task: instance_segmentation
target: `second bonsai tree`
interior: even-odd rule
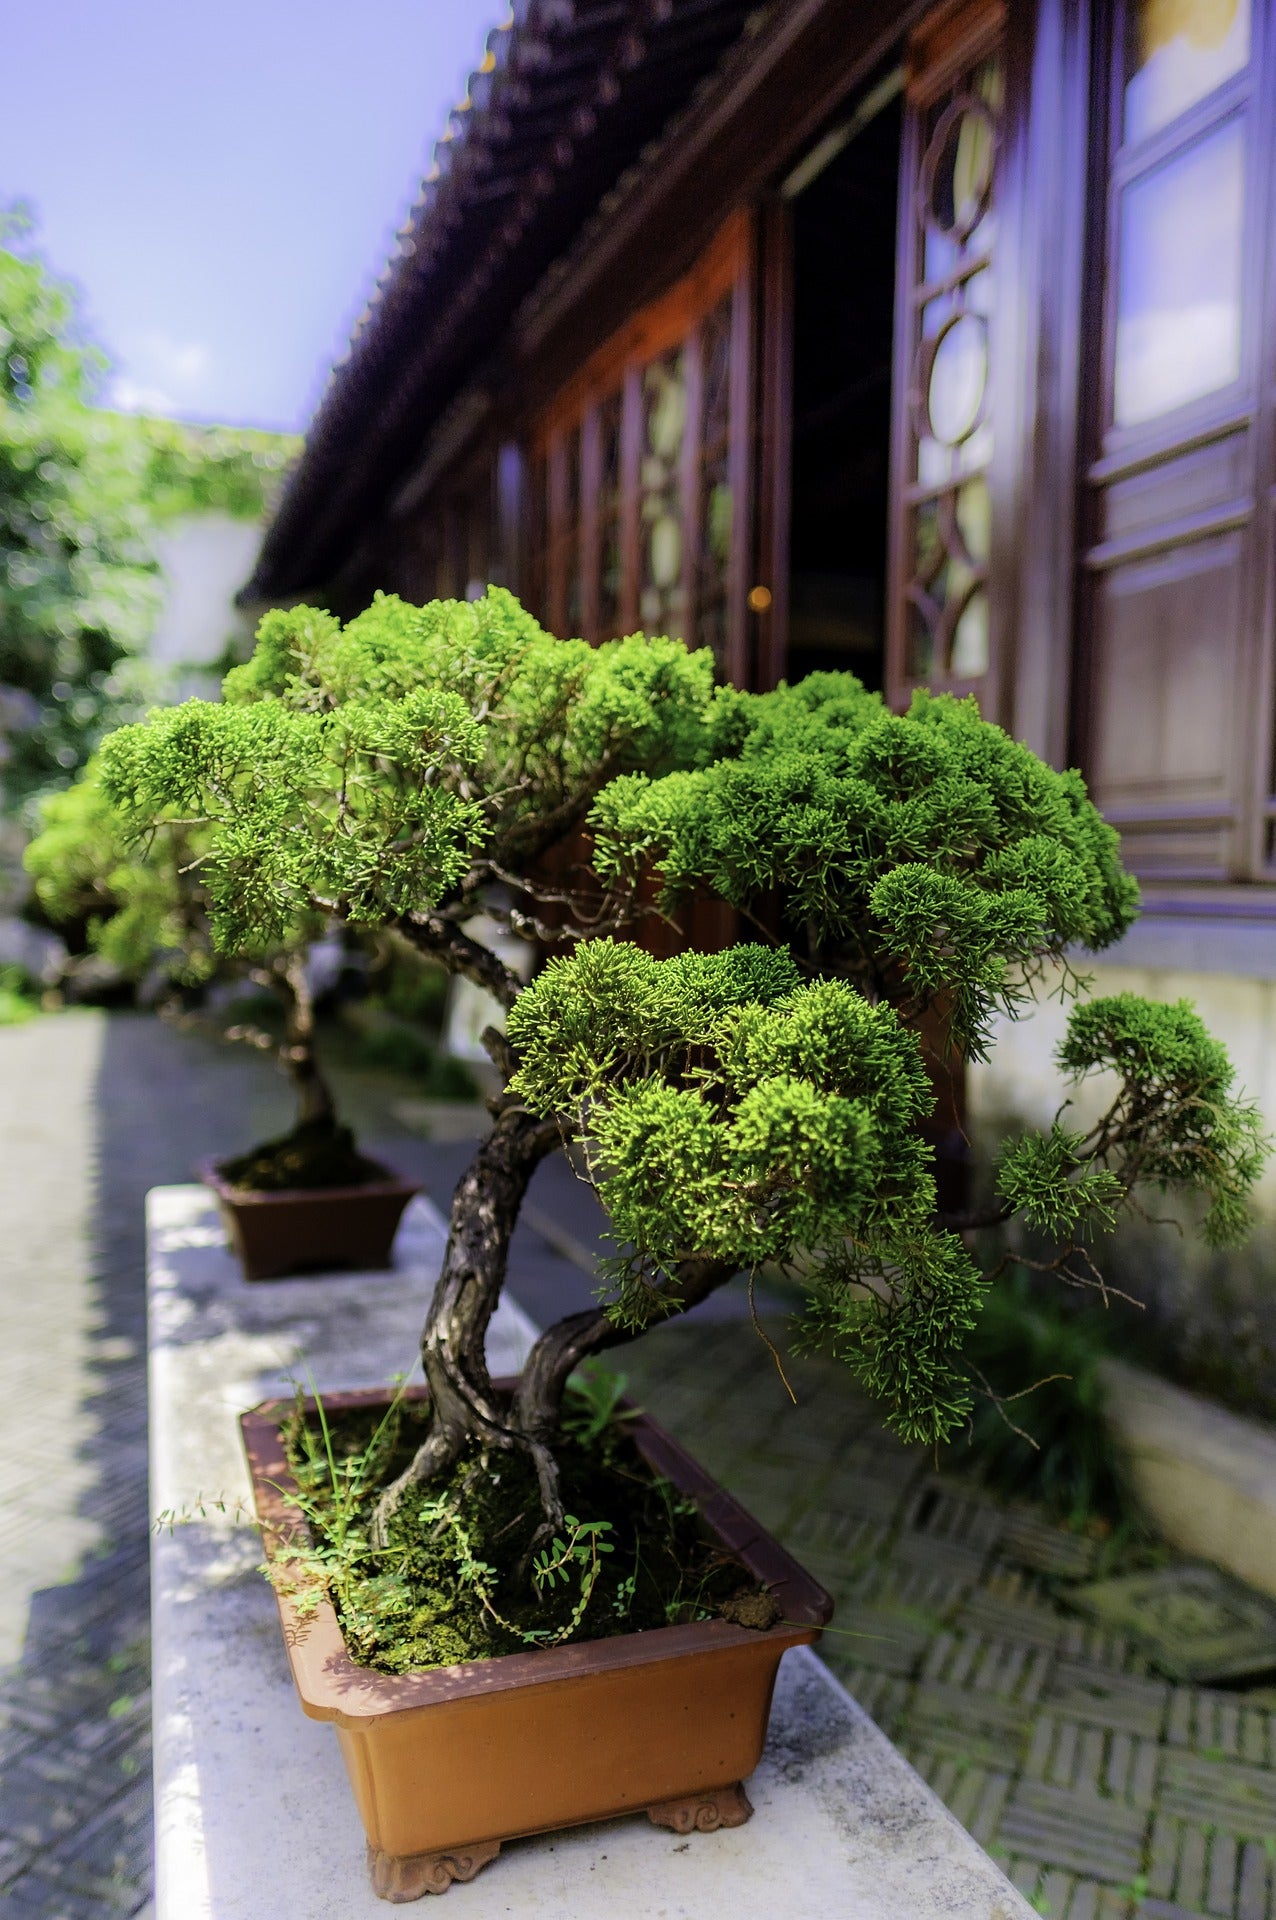
[[[352,1220],[348,1256],[367,1265],[387,1261],[398,1215],[413,1189],[359,1151],[350,1128],[342,1122],[317,1050],[312,951],[328,929],[322,915],[306,908],[279,922],[266,940],[246,937],[220,947],[215,943],[203,870],[210,842],[197,821],[169,824],[162,833],[131,839],[94,762],[75,786],[45,801],[41,831],[27,849],[26,863],[43,909],[54,922],[71,930],[125,979],[134,982],[169,1018],[208,1025],[207,996],[213,985],[265,999],[271,1013],[210,1023],[225,1038],[273,1054],[294,1091],[295,1119],[284,1135],[208,1164],[207,1173],[232,1215],[232,1231],[251,1277],[273,1277],[319,1258],[341,1265],[343,1237],[329,1206],[316,1234],[308,1231],[306,1216],[266,1208],[263,1198],[391,1187],[398,1202],[367,1197],[375,1223],[371,1239]],[[255,1202],[251,1215],[241,1211],[246,1196]],[[369,1213],[362,1191],[356,1209]]]

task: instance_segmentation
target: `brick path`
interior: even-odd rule
[[[1154,1676],[1126,1640],[1083,1623],[1054,1603],[1052,1584],[1088,1573],[1096,1548],[1027,1510],[1011,1511],[932,1467],[926,1455],[885,1437],[839,1365],[817,1361],[785,1362],[800,1403],[791,1407],[766,1348],[749,1325],[740,1322],[664,1327],[622,1359],[634,1392],[762,1519],[835,1594],[837,1633],[826,1636],[820,1652],[1040,1912],[1065,1920],[1194,1920],[1195,1915],[1268,1920],[1276,1911],[1276,1712],[1233,1693],[1171,1685]]]
[[[1192,1915],[1271,1920],[1276,1849],[1276,1713],[1224,1692],[1171,1687],[1152,1676],[1125,1642],[1070,1619],[1052,1600],[1051,1580],[1085,1575],[1092,1549],[1027,1512],[1012,1513],[931,1472],[926,1459],[883,1438],[841,1369],[813,1361],[791,1366],[801,1405],[791,1409],[762,1344],[728,1298],[714,1319],[662,1328],[623,1360],[637,1392],[835,1591],[839,1632],[822,1643],[830,1663],[1038,1908],[1060,1920],[1189,1920]],[[83,1013],[0,1031],[0,1600],[0,1912],[17,1920],[101,1920],[146,1908],[150,1874],[142,1197],[149,1185],[187,1179],[193,1159],[284,1126],[288,1095],[264,1061],[137,1018]],[[564,1227],[559,1254],[525,1228],[516,1247],[515,1289],[540,1319],[588,1301],[586,1278],[561,1255],[593,1234],[578,1183],[550,1165],[533,1198]],[[385,1079],[339,1074],[348,1113],[373,1149],[419,1175],[443,1205],[464,1150],[427,1147],[388,1122]]]

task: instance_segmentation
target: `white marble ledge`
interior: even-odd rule
[[[427,1200],[413,1200],[393,1272],[249,1285],[240,1278],[204,1188],[157,1189],[149,1198],[153,1511],[221,1498],[229,1511],[152,1536],[157,1920],[384,1920],[389,1909],[368,1888],[360,1827],[332,1729],[300,1713],[254,1531],[233,1513],[249,1496],[235,1416],[305,1370],[321,1389],[378,1384],[411,1364],[421,1317],[444,1248],[444,1222]],[[476,1880],[446,1895],[454,1920],[709,1920],[744,1911],[793,1920],[1031,1920],[1029,1907],[811,1651],[798,1648],[783,1660],[765,1757],[747,1787],[757,1813],[746,1827],[681,1839],[636,1817],[512,1843]],[[500,1309],[488,1343],[493,1371],[515,1370],[536,1330],[511,1302]]]

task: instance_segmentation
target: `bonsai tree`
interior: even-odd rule
[[[41,831],[26,849],[25,862],[43,910],[55,924],[69,926],[128,979],[151,986],[163,1012],[192,1019],[207,988],[228,970],[271,994],[280,1006],[280,1032],[247,1021],[225,1027],[225,1037],[274,1053],[296,1096],[296,1122],[288,1134],[224,1164],[231,1178],[240,1184],[261,1188],[354,1184],[378,1171],[358,1156],[350,1133],[338,1120],[333,1094],[316,1055],[314,1002],[308,965],[309,946],[326,928],[321,914],[304,911],[278,926],[271,941],[243,940],[219,951],[214,939],[202,869],[209,845],[197,825],[172,825],[140,842],[128,835],[94,760],[74,786],[45,798]]]
[[[119,731],[103,746],[102,783],[138,843],[197,832],[213,943],[229,952],[282,939],[300,914],[395,928],[421,950],[488,989],[507,1014],[507,1031],[486,1036],[502,1080],[490,1131],[455,1190],[446,1255],[421,1338],[431,1423],[412,1461],[380,1498],[374,1537],[384,1541],[407,1489],[448,1473],[472,1446],[480,1464],[515,1449],[535,1463],[546,1539],[564,1525],[556,1453],[565,1385],[575,1368],[765,1262],[792,1266],[808,1289],[802,1338],[824,1342],[852,1366],[905,1439],[940,1442],[964,1421],[972,1398],[961,1346],[999,1269],[975,1260],[970,1235],[1024,1221],[1054,1242],[1043,1263],[1064,1280],[1102,1286],[1091,1243],[1147,1185],[1199,1192],[1207,1239],[1237,1239],[1265,1149],[1254,1110],[1235,1096],[1232,1066],[1190,1009],[1125,997],[1077,1002],[1058,1061],[1065,1075],[1109,1077],[1107,1110],[1088,1131],[1066,1119],[1007,1144],[995,1165],[996,1199],[982,1214],[943,1215],[922,1126],[936,1099],[918,1031],[927,1022],[956,1056],[983,1058],[998,1015],[1017,1016],[1053,968],[1076,990],[1071,955],[1113,943],[1136,916],[1136,889],[1077,773],[1056,773],[961,701],[919,695],[900,717],[848,675],[821,674],[757,697],[714,686],[709,655],[641,635],[595,648],[546,635],[504,591],[476,602],[415,608],[385,597],[346,626],[308,607],[266,616],[252,661],[227,677],[224,705],[191,702]],[[483,1353],[521,1200],[537,1163],[566,1142],[610,1214],[615,1245],[597,1309],[572,1315],[538,1338],[512,1395],[493,1387]],[[709,889],[735,908],[751,937],[726,952],[658,958],[626,938],[644,910],[673,917],[694,889]],[[554,954],[528,986],[467,928],[479,911]]]

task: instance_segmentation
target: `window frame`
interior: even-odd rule
[[[1078,623],[1072,710],[1072,755],[1092,779],[1104,731],[1100,695],[1106,634],[1099,609],[1106,575],[1162,556],[1167,563],[1209,543],[1238,542],[1236,634],[1229,742],[1235,757],[1230,799],[1214,805],[1223,847],[1206,870],[1194,871],[1190,853],[1179,867],[1155,851],[1155,837],[1191,820],[1204,833],[1211,805],[1195,803],[1186,788],[1177,803],[1170,775],[1164,796],[1126,805],[1096,796],[1125,834],[1125,856],[1143,876],[1147,904],[1154,909],[1161,894],[1181,911],[1185,888],[1205,898],[1276,880],[1276,606],[1273,602],[1273,556],[1276,540],[1276,248],[1269,229],[1276,212],[1276,117],[1263,109],[1276,87],[1276,2],[1253,0],[1248,65],[1151,133],[1127,142],[1125,135],[1126,43],[1133,0],[1111,0],[1094,24],[1093,47],[1096,176],[1091,188],[1089,310],[1099,338],[1092,344],[1090,402],[1083,405],[1078,539]],[[1238,118],[1243,121],[1244,203],[1242,215],[1239,366],[1236,379],[1140,422],[1117,426],[1114,405],[1122,210],[1126,191]],[[1112,529],[1107,503],[1114,488],[1156,484],[1156,475],[1210,452],[1235,459],[1236,484],[1176,519],[1167,510],[1126,532]]]
[[[726,563],[725,645],[719,668],[733,682],[745,684],[746,578],[752,507],[752,316],[755,252],[753,215],[743,210],[727,220],[694,268],[672,287],[646,305],[600,347],[531,422],[528,435],[529,472],[549,471],[550,481],[542,564],[528,575],[536,580],[542,603],[534,609],[556,633],[578,632],[593,643],[640,628],[643,383],[645,368],[679,348],[684,354],[687,406],[677,483],[682,531],[681,584],[687,642],[698,645],[702,534],[705,524],[702,339],[705,324],[723,303],[730,303],[728,483],[732,490],[730,543]],[[602,409],[620,397],[619,524],[620,572],[619,617],[614,627],[605,621],[602,602]],[[562,478],[566,448],[573,435],[580,438],[581,499],[574,526]],[[574,544],[581,560],[580,623],[569,620],[565,568]],[[537,525],[538,502],[529,502],[529,526]]]
[[[1006,188],[1008,133],[1017,107],[1010,67],[1010,16],[1005,0],[974,0],[957,8],[939,8],[911,35],[906,48],[905,114],[901,149],[892,407],[890,501],[888,531],[885,684],[891,705],[904,709],[917,688],[977,696],[988,717],[997,717],[1003,668],[1002,615],[1004,569],[998,528],[1005,461],[1003,449],[1013,425],[1004,402],[1009,386],[1002,360],[1004,292],[996,290],[993,315],[988,316],[989,362],[986,403],[993,425],[992,454],[980,472],[990,492],[991,550],[981,572],[989,610],[989,651],[986,669],[977,676],[955,676],[944,667],[921,675],[911,671],[909,634],[914,514],[922,498],[943,496],[916,480],[918,402],[913,375],[922,346],[923,288],[930,300],[939,296],[939,285],[924,280],[921,207],[925,114],[969,68],[996,53],[1001,58],[1004,90],[989,199],[998,212],[993,242],[983,269],[1005,273],[1011,255]],[[969,261],[942,284],[966,283],[980,269]]]
[[[1251,52],[1246,67],[1151,134],[1128,144],[1124,136],[1125,51],[1133,0],[1115,0],[1106,47],[1107,72],[1105,124],[1102,129],[1106,184],[1102,202],[1103,266],[1100,444],[1102,457],[1116,461],[1129,450],[1142,447],[1153,437],[1171,447],[1213,423],[1247,409],[1241,404],[1254,385],[1256,351],[1260,334],[1251,297],[1255,276],[1249,267],[1255,236],[1255,215],[1263,197],[1259,175],[1256,90],[1267,37],[1262,0],[1251,0]],[[1140,422],[1118,427],[1115,421],[1115,375],[1122,208],[1126,191],[1243,114],[1248,117],[1244,142],[1245,194],[1242,221],[1241,338],[1237,379]]]

